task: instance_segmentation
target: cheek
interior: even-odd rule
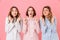
[[[44,14],[48,15],[49,13],[49,11],[45,11]]]
[[[17,12],[12,12],[12,15],[15,16],[17,15]]]
[[[29,10],[28,12],[28,16],[30,14]]]
[[[34,12],[32,12],[32,15],[34,15]]]
[[[14,15],[14,12],[11,12],[12,15]]]
[[[49,14],[49,11],[45,12],[48,14]]]
[[[28,11],[28,14],[31,14],[31,11]]]
[[[44,12],[43,13],[45,16],[49,14],[45,12]]]
[[[14,14],[17,15],[17,12]]]
[[[28,11],[28,15],[30,12],[31,11]]]
[[[34,12],[32,11],[28,11],[28,15],[32,15],[33,17]]]

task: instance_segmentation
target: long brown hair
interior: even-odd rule
[[[16,8],[17,11],[16,20],[20,15],[18,8],[16,6],[12,6],[10,9],[8,16],[11,16],[9,17],[13,18],[13,15],[11,13],[13,8]]]
[[[51,23],[52,18],[52,14],[50,6],[44,6],[42,12],[42,17],[45,21],[45,17],[43,13],[45,7],[46,8],[48,9],[50,13],[48,14],[48,18]]]

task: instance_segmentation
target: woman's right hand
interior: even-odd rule
[[[8,18],[10,22],[13,22],[13,18],[9,16]]]

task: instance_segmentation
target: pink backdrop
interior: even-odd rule
[[[60,15],[59,12],[60,14],[60,0],[0,0],[0,40],[5,40],[6,36],[5,38],[6,35],[5,30],[5,19],[8,14],[9,10],[11,6],[17,6],[18,7],[22,17],[24,17],[25,17],[25,13],[28,6],[33,6],[35,8],[37,15],[36,17],[39,18],[41,15],[42,10],[43,6],[47,5],[51,6],[54,17],[55,15],[57,19],[57,31],[60,38],[60,30],[59,32],[60,28],[60,20],[59,22],[60,18],[59,19]],[[24,16],[23,16],[23,15],[24,15]]]

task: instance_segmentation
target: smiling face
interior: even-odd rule
[[[44,16],[48,16],[49,12],[50,13],[48,8],[44,8],[43,10],[43,14]]]
[[[52,13],[50,6],[44,6],[42,12],[42,17],[45,21],[46,16],[48,18],[51,23],[51,21],[53,16]]]
[[[16,8],[12,8],[11,13],[12,16],[15,17],[17,16],[17,9]]]

